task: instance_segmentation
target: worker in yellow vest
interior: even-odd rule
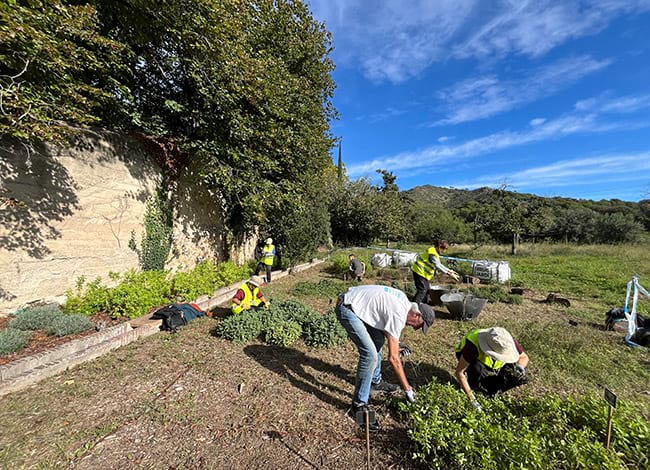
[[[243,311],[251,309],[256,311],[263,307],[269,307],[269,302],[265,297],[260,288],[263,281],[259,276],[252,276],[238,289],[232,299],[231,309],[234,314],[238,314]]]
[[[435,246],[430,247],[426,252],[419,255],[412,266],[413,277],[416,289],[416,293],[413,302],[418,303],[427,303],[430,286],[429,282],[433,278],[437,271],[441,272],[448,275],[458,282],[460,278],[459,274],[443,265],[440,261],[440,253],[444,252],[448,247],[448,243],[444,239],[436,242]]]
[[[262,269],[265,269],[266,275],[266,283],[271,283],[271,274],[275,256],[276,254],[276,249],[273,243],[272,237],[265,240],[265,244],[262,249],[261,258],[258,263],[255,272],[256,275],[259,275]]]
[[[481,408],[474,394],[474,391],[490,397],[496,394],[527,383],[527,368],[530,360],[521,346],[504,327],[494,327],[487,329],[475,329],[462,338],[455,351],[458,362],[455,372],[455,376],[474,407],[480,412]]]

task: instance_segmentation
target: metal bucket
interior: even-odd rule
[[[429,289],[429,304],[436,306],[442,306],[443,304],[441,297],[445,294],[450,293],[453,287],[436,285],[432,285]]]
[[[487,299],[476,297],[471,294],[466,294],[458,292],[442,294],[441,299],[442,302],[453,316],[464,321],[473,321],[479,314],[487,301]]]

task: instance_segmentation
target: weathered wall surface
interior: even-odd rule
[[[136,141],[116,134],[88,132],[77,138],[74,146],[63,148],[43,144],[29,149],[20,144],[4,141],[0,143],[0,314],[8,313],[32,301],[45,300],[61,301],[66,290],[74,286],[78,277],[82,275],[91,280],[100,275],[105,281],[110,271],[121,272],[138,266],[138,256],[127,246],[133,230],[139,241],[144,230],[143,221],[146,200],[154,191],[161,177],[160,169]],[[196,185],[190,173],[186,172],[179,180],[173,242],[168,265],[172,270],[189,269],[202,259],[222,260],[224,252],[223,227],[219,206],[205,190]]]

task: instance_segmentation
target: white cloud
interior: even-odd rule
[[[534,119],[533,119],[529,122],[530,126],[535,127],[540,125],[547,121],[546,120],[545,118],[536,118]]]
[[[455,124],[487,118],[514,109],[523,105],[551,95],[562,89],[570,86],[585,76],[598,71],[612,63],[610,60],[596,60],[588,56],[580,56],[557,61],[527,72],[526,76],[516,79],[499,80],[496,76],[486,76],[464,80],[438,93],[438,97],[442,100],[447,116],[431,125],[442,125]]]
[[[577,134],[591,134],[625,130],[629,130],[650,127],[650,121],[631,122],[618,119],[612,122],[602,121],[597,113],[589,114],[571,114],[547,121],[519,132],[509,131],[504,131],[473,139],[454,145],[433,145],[420,150],[404,152],[349,166],[348,173],[351,177],[364,176],[369,174],[380,168],[392,171],[420,169],[420,170],[432,168],[440,162],[452,159],[456,162],[477,157],[483,155],[535,142],[559,139],[566,136]]]
[[[322,20],[333,34],[337,62],[359,65],[367,78],[377,81],[401,82],[418,75],[433,62],[467,58],[492,59],[512,54],[530,57],[538,57],[569,40],[597,33],[615,19],[625,14],[650,10],[650,0],[496,0],[488,2],[476,0],[411,0],[406,7],[402,0],[308,0],[317,19]]]
[[[565,160],[508,174],[504,174],[485,176],[470,182],[454,184],[453,187],[475,188],[487,186],[496,187],[506,180],[510,187],[517,190],[524,190],[528,188],[543,188],[585,185],[596,185],[600,183],[619,183],[648,180],[645,171],[650,170],[650,152],[642,152],[633,154],[606,155],[569,160]]]
[[[446,136],[442,136],[437,139],[437,141],[440,143],[444,143],[448,141],[453,139],[455,137]]]

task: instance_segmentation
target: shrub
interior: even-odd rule
[[[175,275],[172,282],[173,290],[173,294],[185,301],[194,301],[200,296],[205,294],[212,295],[215,291],[217,280],[217,268],[213,261],[208,260],[197,264],[190,272],[180,272]]]
[[[39,330],[47,330],[56,318],[62,316],[62,313],[60,309],[57,305],[50,305],[46,306],[30,308],[25,310],[18,316],[10,321],[10,328],[24,331]]]
[[[245,311],[240,314],[228,317],[216,326],[216,334],[228,340],[238,343],[245,343],[256,339],[263,332],[263,324],[259,312],[249,311]]]
[[[28,343],[31,335],[31,331],[25,331],[13,328],[8,328],[0,331],[0,356],[11,354],[25,347]]]
[[[234,263],[230,261],[220,263],[217,267],[215,288],[229,285],[237,281],[248,278],[253,271],[246,265],[242,266],[238,266]]]
[[[108,309],[113,315],[135,318],[146,314],[150,308],[174,301],[171,291],[171,284],[166,278],[166,273],[162,271],[149,271],[137,272],[134,270],[129,270],[123,275],[120,283],[115,287],[109,290],[109,304]]]
[[[271,314],[275,315],[278,318],[282,318],[299,323],[302,327],[307,323],[313,320],[314,316],[320,316],[320,314],[311,310],[304,304],[298,301],[292,300],[281,300],[271,303]]]
[[[304,336],[304,341],[308,346],[317,347],[323,347],[327,348],[337,346],[347,341],[347,333],[336,317],[333,308],[325,315],[319,315],[303,325]]]
[[[431,383],[419,390],[417,402],[413,405],[399,403],[400,409],[408,414],[412,427],[409,436],[415,444],[414,458],[432,468],[456,468],[460,469],[491,468],[497,469],[516,468],[542,469],[551,468],[647,468],[649,463],[646,448],[650,433],[650,427],[639,414],[624,404],[619,405],[614,419],[615,437],[612,450],[608,451],[603,444],[607,423],[603,400],[592,395],[578,400],[570,398],[565,400],[551,395],[541,398],[514,399],[508,396],[480,400],[484,412],[474,412],[463,392],[452,386]]]
[[[94,325],[90,319],[84,314],[66,314],[64,315],[60,315],[52,319],[51,323],[45,328],[46,333],[50,335],[63,336],[79,333],[94,328]]]
[[[76,286],[74,290],[70,289],[66,290],[66,302],[63,308],[65,312],[70,312],[83,313],[89,315],[99,312],[109,310],[110,306],[110,300],[109,289],[101,284],[101,278],[99,277],[87,284],[84,276],[80,276],[76,282]]]
[[[266,327],[264,333],[265,341],[269,344],[284,347],[288,346],[301,337],[302,329],[299,323],[289,320],[281,320],[270,324]]]

